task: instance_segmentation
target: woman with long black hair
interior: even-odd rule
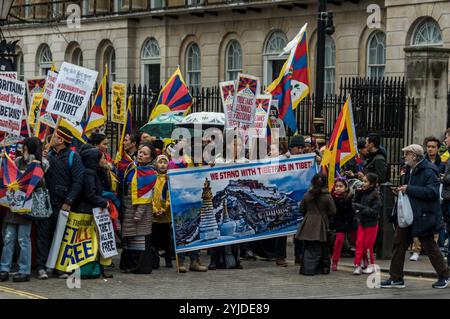
[[[154,161],[156,154],[154,147],[148,143],[140,144],[136,161],[130,164],[125,173],[125,183],[123,200],[124,208],[124,216],[122,228],[122,240],[123,250],[121,255],[120,268],[124,273],[131,273],[148,274],[152,272],[152,253],[151,240],[153,215],[152,210],[151,196],[148,203],[133,203],[133,199],[132,192],[138,192],[132,185],[133,174],[137,174],[138,168],[146,170],[156,170],[151,164]]]
[[[327,176],[321,174],[317,174],[312,178],[310,190],[305,194],[300,206],[300,212],[304,215],[304,219],[300,226],[296,236],[296,239],[305,241],[305,249],[302,266],[301,265],[300,273],[305,275],[326,274],[330,273],[330,260],[327,246],[329,226],[329,217],[335,215],[336,209],[333,199],[328,190],[327,183]]]

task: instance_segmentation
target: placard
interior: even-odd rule
[[[47,112],[54,114],[80,122],[82,119],[90,98],[98,73],[97,71],[92,70],[65,62],[62,65],[47,107]]]

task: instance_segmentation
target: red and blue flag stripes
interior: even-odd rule
[[[157,177],[157,173],[156,169],[152,166],[139,166],[135,168],[135,171],[131,183],[132,203],[133,205],[142,204],[149,204],[152,202],[153,190]]]
[[[27,168],[23,174],[19,177],[18,181],[20,186],[20,190],[24,192],[27,199],[30,197],[33,191],[36,186],[41,180],[44,175],[44,172],[40,164],[36,162],[32,162]]]

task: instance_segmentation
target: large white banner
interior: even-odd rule
[[[24,105],[25,89],[25,83],[17,80],[1,77],[0,80],[0,130],[15,135],[20,136],[22,118]]]
[[[55,85],[55,87],[50,97],[49,103],[47,107],[47,112],[80,122],[81,121],[86,108],[98,74],[97,71],[92,70],[65,62],[61,66]]]

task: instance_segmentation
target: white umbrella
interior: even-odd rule
[[[223,127],[225,124],[225,117],[224,113],[206,112],[195,112],[197,113],[192,113],[184,118],[178,126],[200,125],[204,128],[211,127]]]

